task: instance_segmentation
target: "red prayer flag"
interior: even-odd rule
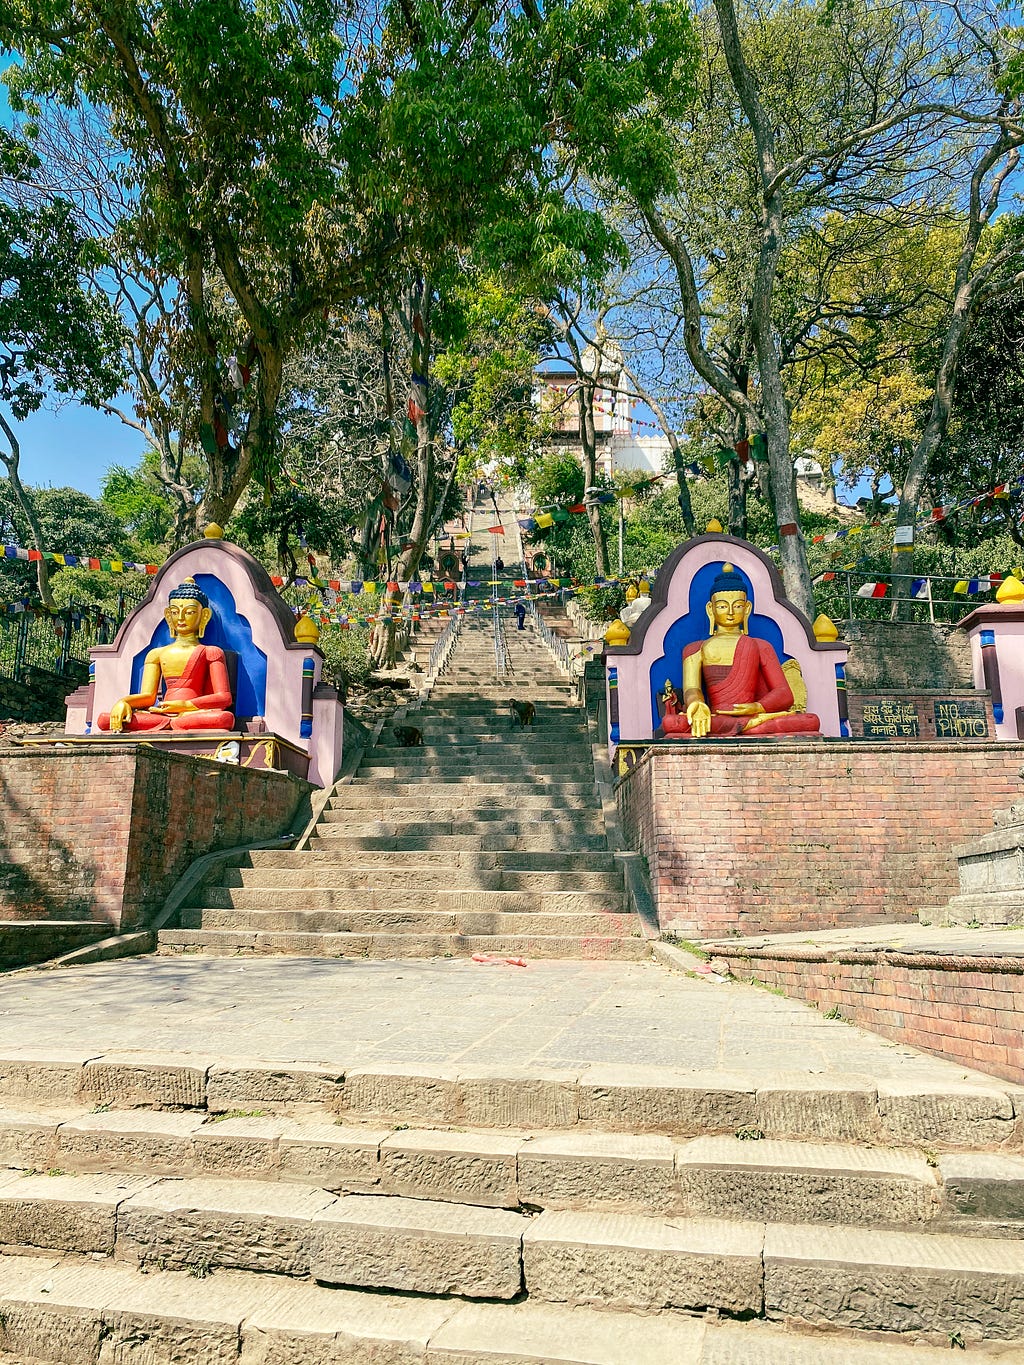
[[[494,526],[487,528],[489,534],[498,534],[505,535],[505,527],[498,525],[500,526]]]
[[[42,553],[37,550],[30,549],[28,552],[28,558],[29,562],[39,562],[42,558]]]

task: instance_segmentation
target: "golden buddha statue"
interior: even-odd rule
[[[231,730],[234,723],[231,688],[224,652],[219,648],[200,644],[212,614],[208,598],[192,579],[187,579],[169,593],[164,617],[172,636],[171,643],[151,649],[146,656],[139,693],[122,698],[96,721],[99,729],[113,733],[147,731]]]
[[[819,733],[819,717],[806,712],[806,691],[796,661],[782,665],[769,642],[748,635],[747,626],[752,609],[742,576],[728,563],[713,581],[707,609],[711,633],[707,639],[690,644],[683,650],[683,699],[681,705],[674,689],[666,685],[663,733],[690,737]]]

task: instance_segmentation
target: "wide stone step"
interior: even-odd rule
[[[381,1196],[335,1195],[314,1185],[265,1180],[91,1175],[49,1177],[16,1171],[0,1179],[0,1235],[4,1242],[24,1247],[104,1254],[145,1268],[190,1270],[237,1269],[318,1279],[323,1282],[428,1293],[511,1299],[522,1288],[522,1234],[528,1220],[516,1212],[436,1201]]]
[[[483,812],[492,811],[502,817],[528,812],[532,820],[537,813],[546,814],[550,819],[557,820],[568,814],[597,809],[597,798],[593,783],[583,797],[563,795],[558,807],[553,807],[548,794],[516,790],[514,802],[491,785],[474,788],[453,783],[445,785],[445,813],[449,810],[472,813],[473,818],[488,818]],[[405,813],[417,811],[426,816],[437,815],[437,802],[420,784],[406,785],[407,790],[396,790],[396,784],[381,783],[375,790],[349,783],[339,788],[328,804],[329,810],[395,810]]]
[[[720,1073],[713,1070],[579,1064],[571,1069],[402,1063],[320,1064],[249,1060],[163,1052],[97,1053],[92,1049],[33,1048],[28,1041],[0,1056],[0,1103],[7,1107],[193,1109],[222,1113],[272,1104],[314,1103],[344,1117],[345,1123],[500,1129],[573,1129],[607,1133],[660,1133],[677,1139],[762,1131],[769,1138],[855,1141],[863,1145],[927,1148],[941,1164],[950,1156],[1010,1162],[1024,1106],[1019,1089],[977,1076],[944,1080],[907,1078],[877,1082],[867,1077],[850,1077],[841,1084],[828,1077]],[[958,1171],[965,1200],[991,1201],[1021,1167]],[[466,972],[491,971],[490,967],[466,964]]]
[[[300,853],[284,850],[255,851],[244,856],[243,865],[272,868],[287,868],[300,858],[307,864],[324,867],[355,865],[385,867],[414,865],[423,866],[504,868],[519,871],[567,870],[578,868],[601,872],[612,872],[617,869],[613,854],[592,851],[577,853],[554,851],[531,852],[459,851],[452,852],[415,850],[392,852],[361,851],[354,857],[349,851],[320,846]]]
[[[407,838],[401,835],[350,834],[344,824],[319,824],[310,842],[311,848],[341,848],[379,850],[394,849],[395,853],[410,849],[485,850],[492,852],[542,852],[563,849],[569,853],[585,849],[608,850],[608,842],[603,834],[580,834],[571,828],[563,830],[556,826],[548,830],[532,830],[527,834],[414,834]]]
[[[477,761],[457,757],[433,761],[410,757],[383,761],[377,759],[363,760],[358,770],[357,781],[398,781],[403,782],[429,780],[441,783],[465,781],[484,782],[501,782],[510,786],[561,783],[585,784],[588,780],[593,783],[593,768],[589,756],[585,762],[566,760],[557,764],[529,763],[509,757],[508,762],[492,761]]]
[[[549,777],[542,773],[528,777],[496,771],[492,773],[478,773],[452,774],[446,779],[438,774],[424,774],[391,779],[380,776],[357,774],[352,781],[353,787],[377,784],[394,794],[405,794],[429,782],[434,788],[463,787],[470,789],[485,788],[497,788],[506,793],[506,803],[514,806],[521,794],[548,795],[553,804],[565,797],[593,794],[594,782],[564,781],[557,775]]]
[[[332,1123],[328,1114],[287,1114],[255,1110],[243,1116],[214,1118],[204,1114],[122,1110],[61,1116],[43,1111],[0,1110],[0,1163],[32,1169],[129,1174],[300,1181],[337,1192],[370,1192],[510,1208],[625,1211],[758,1221],[904,1225],[985,1232],[987,1222],[967,1216],[960,1206],[961,1187],[940,1183],[938,1170],[916,1151],[767,1140],[770,1151],[755,1162],[737,1149],[754,1145],[729,1136],[676,1142],[668,1136],[579,1132],[499,1133],[476,1129],[398,1129]],[[1024,1162],[1014,1157],[1015,1177],[986,1208],[1006,1221],[1019,1208]],[[943,1158],[941,1175],[949,1163],[979,1161],[984,1153]]]
[[[413,864],[359,866],[358,858],[349,866],[308,866],[297,853],[294,865],[287,869],[230,869],[221,880],[221,886],[262,889],[279,888],[339,889],[377,887],[385,876],[389,888],[434,887],[451,890],[519,891],[561,892],[568,891],[622,891],[622,876],[614,872],[597,872],[574,870],[522,871]]]
[[[68,1258],[6,1255],[0,1258],[0,1365],[96,1365],[137,1358],[151,1365],[242,1365],[246,1362],[415,1361],[428,1365],[508,1365],[509,1361],[567,1365],[624,1365],[623,1343],[628,1341],[630,1365],[882,1365],[949,1365],[949,1351],[890,1341],[857,1340],[852,1334],[804,1335],[767,1322],[699,1321],[685,1315],[665,1314],[647,1317],[609,1310],[531,1302],[463,1302],[319,1286],[304,1282],[227,1269],[205,1279],[169,1270],[148,1270],[115,1261],[85,1263]],[[993,1357],[968,1349],[955,1357],[970,1365]]]
[[[382,871],[377,880],[377,885],[333,888],[329,886],[306,887],[302,886],[257,887],[215,886],[205,888],[200,894],[211,908],[369,911],[373,910],[474,911],[526,913],[586,913],[623,912],[624,895],[621,889],[593,891],[573,890],[528,891],[424,888],[413,878],[408,885],[395,885],[391,876]]]
[[[180,928],[191,929],[369,935],[409,933],[416,935],[453,934],[467,936],[498,935],[584,936],[639,935],[637,919],[631,914],[573,914],[488,912],[306,910],[235,910],[204,906],[184,909],[180,916]]]
[[[181,930],[164,930],[158,934],[157,955],[201,954],[208,956],[264,956],[273,955],[334,958],[342,957],[378,960],[465,957],[482,954],[532,959],[640,961],[650,956],[650,947],[644,939],[614,935],[561,937],[523,934],[481,935],[390,933],[350,934],[266,932],[235,930]]]
[[[544,820],[543,812],[538,810],[531,820],[524,811],[510,818],[506,812],[493,811],[487,816],[429,820],[425,819],[423,810],[405,813],[398,819],[392,811],[382,812],[382,818],[369,819],[366,811],[357,812],[329,809],[321,814],[319,825],[345,825],[352,834],[373,836],[387,834],[408,837],[423,835],[468,834],[486,834],[523,836],[542,831],[546,824],[555,823],[563,833],[591,834],[604,832],[603,814],[599,811],[574,812],[572,819],[562,817],[553,822]]]
[[[490,761],[529,762],[554,761],[573,752],[590,759],[590,744],[581,733],[571,734],[567,731],[557,738],[535,736],[528,730],[515,730],[506,735],[482,736],[445,736],[441,734],[429,735],[423,726],[417,725],[424,737],[424,744],[410,748],[399,743],[392,734],[385,732],[371,753],[375,761],[388,761],[397,756],[416,756],[425,761],[456,758],[482,758]],[[414,713],[406,723],[416,724]]]

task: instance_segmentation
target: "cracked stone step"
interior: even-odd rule
[[[558,1302],[592,1304],[637,1310],[714,1308],[732,1313],[761,1314],[763,1304],[762,1275],[763,1224],[707,1219],[675,1218],[668,1220],[616,1213],[543,1212],[532,1220],[523,1238],[523,1264],[526,1289],[530,1298]]]
[[[901,1224],[926,1222],[939,1216],[943,1196],[934,1170],[921,1154],[878,1147],[774,1141],[739,1141],[733,1137],[697,1138],[676,1150],[676,1168],[683,1204],[689,1214],[766,1220],[863,1224]]]
[[[375,851],[482,851],[515,852],[554,851],[578,852],[590,850],[607,853],[607,840],[604,834],[590,834],[583,836],[560,830],[558,826],[524,835],[461,834],[404,836],[400,835],[352,835],[342,826],[319,825],[309,841],[313,850],[345,849]]]
[[[115,1247],[118,1208],[128,1199],[154,1183],[151,1178],[143,1175],[101,1173],[92,1175],[44,1174],[28,1171],[7,1171],[0,1174],[0,1245],[35,1247],[42,1249],[111,1255]]]
[[[767,1322],[707,1322],[677,1313],[652,1316],[543,1303],[463,1302],[331,1288],[226,1269],[202,1281],[172,1270],[142,1274],[134,1267],[115,1263],[86,1264],[11,1255],[0,1257],[1,1365],[89,1365],[138,1358],[148,1365],[239,1365],[251,1361],[320,1363],[341,1360],[451,1365],[624,1365],[623,1343],[628,1341],[628,1361],[644,1365],[909,1365],[939,1365],[950,1360],[949,1351],[890,1341],[859,1340],[845,1334],[804,1336]],[[956,1355],[967,1364],[993,1358],[970,1350]]]
[[[634,915],[558,915],[542,913],[520,914],[477,912],[368,911],[364,912],[271,910],[239,911],[201,907],[182,910],[179,928],[186,930],[241,930],[261,932],[280,932],[365,934],[405,932],[428,935],[448,933],[467,936],[539,935],[544,937],[597,936],[640,936],[640,927]]]
[[[1024,1245],[1011,1240],[858,1228],[768,1224],[764,1244],[765,1308],[770,1316],[850,1330],[958,1334],[965,1341],[1012,1341],[1024,1339]]]
[[[414,886],[447,888],[452,890],[521,891],[557,892],[575,890],[616,891],[622,888],[621,873],[556,869],[533,871],[418,864],[414,862],[392,864],[387,871],[388,884],[396,888]],[[340,889],[364,887],[375,882],[381,875],[381,865],[360,866],[358,859],[350,860],[347,866],[309,866],[299,853],[289,869],[235,869],[226,871],[221,881],[222,886],[257,889],[266,889],[278,887]]]
[[[427,866],[498,868],[513,871],[569,870],[575,868],[600,872],[614,872],[618,866],[612,853],[595,853],[569,854],[558,851],[518,852],[467,851],[451,853],[409,850],[391,853],[361,852],[354,860],[351,854],[322,848],[299,853],[287,851],[255,852],[247,855],[241,864],[280,869],[295,865],[300,859],[303,864],[330,867],[356,865],[362,867]]]
[[[421,890],[402,884],[392,886],[387,876],[378,876],[374,886],[334,888],[328,887],[207,887],[202,894],[209,908],[262,910],[369,910],[474,911],[526,913],[625,913],[624,894],[621,890],[573,891],[566,890],[532,891],[490,890],[473,888],[445,890],[428,888]]]
[[[343,957],[379,960],[471,956],[476,953],[539,959],[640,961],[650,957],[650,945],[642,938],[611,935],[569,936],[517,935],[426,935],[379,932],[374,934],[261,932],[257,930],[181,930],[160,930],[157,940],[157,955],[168,956],[196,953],[211,956],[255,956],[275,954],[310,957]]]
[[[346,1196],[334,1202],[315,1216],[311,1271],[316,1280],[334,1284],[483,1298],[512,1299],[522,1291],[522,1234],[530,1221],[519,1213],[430,1200],[380,1196]]]

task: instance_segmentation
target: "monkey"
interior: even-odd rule
[[[536,713],[534,704],[529,701],[523,702],[511,698],[507,700],[511,721],[511,727],[518,725],[521,730],[528,726],[533,726]]]
[[[406,748],[423,746],[424,742],[422,733],[417,727],[409,725],[396,725],[391,729],[400,746]]]

